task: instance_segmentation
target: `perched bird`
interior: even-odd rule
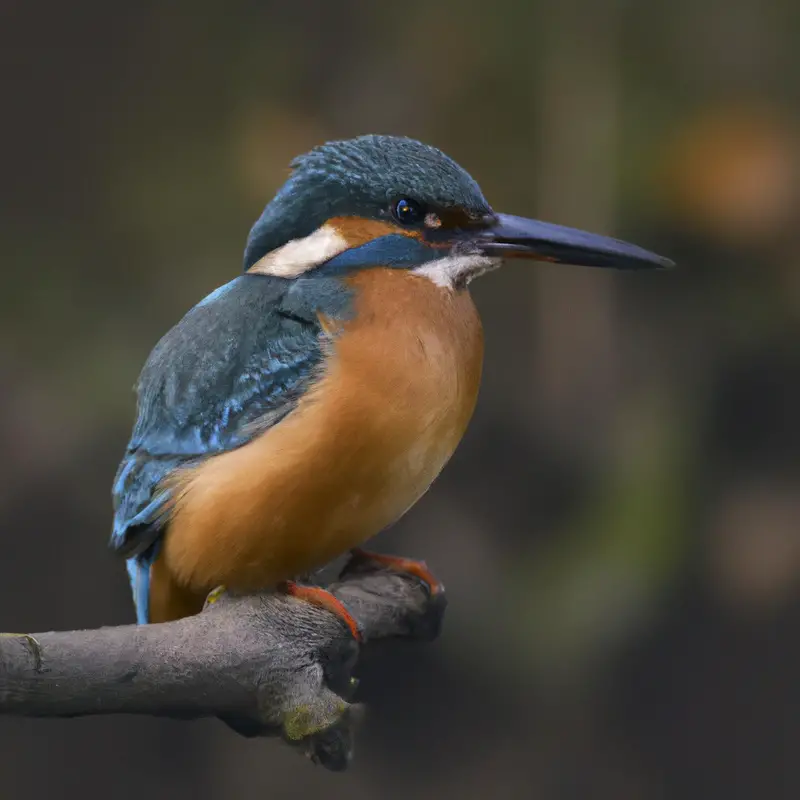
[[[564,227],[494,212],[471,176],[441,151],[407,138],[371,135],[323,144],[293,162],[291,175],[252,228],[244,252],[244,273],[200,301],[154,348],[138,380],[138,417],[112,490],[115,510],[111,547],[126,557],[139,623],[165,621],[199,612],[209,592],[222,584],[234,593],[276,588],[325,606],[341,616],[356,637],[358,629],[345,608],[322,588],[293,582],[361,544],[403,515],[425,492],[453,454],[473,413],[481,376],[483,348],[481,323],[468,291],[469,281],[497,267],[503,258],[524,258],[621,269],[664,268],[671,262],[631,244]],[[374,555],[388,565],[417,572],[436,592],[437,582],[419,563]]]

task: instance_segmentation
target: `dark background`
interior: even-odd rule
[[[557,2],[258,2],[128,3],[1,0],[0,5],[0,241],[4,250],[0,302],[0,629],[32,631],[130,622],[133,614],[123,566],[105,548],[110,526],[110,484],[133,420],[135,375],[158,337],[207,292],[238,274],[248,227],[286,176],[289,158],[326,139],[371,132],[407,134],[442,147],[475,175],[496,209],[628,237],[681,262],[678,272],[623,275],[564,266],[515,264],[473,285],[488,337],[485,374],[478,411],[462,446],[430,494],[376,546],[427,559],[448,587],[451,608],[441,641],[371,655],[363,666],[361,697],[370,707],[352,770],[344,775],[325,774],[275,742],[244,741],[216,722],[184,724],[135,718],[0,722],[0,782],[3,798],[409,798],[669,799],[800,798],[800,425],[800,249],[797,106],[800,77],[800,17],[795,0],[561,0]]]

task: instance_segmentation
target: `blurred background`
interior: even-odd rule
[[[426,559],[449,589],[450,608],[443,637],[432,646],[398,645],[367,655],[359,670],[368,714],[349,773],[328,775],[274,741],[244,741],[215,721],[188,724],[133,718],[64,721],[0,719],[2,797],[227,798],[413,798],[670,799],[800,798],[800,283],[799,17],[795,0],[590,0],[405,3],[317,2],[0,2],[0,6],[0,238],[4,251],[0,317],[0,525],[0,629],[30,631],[127,623],[133,616],[123,564],[109,554],[110,484],[133,422],[133,381],[155,341],[206,293],[238,274],[248,228],[286,176],[289,159],[321,141],[368,132],[407,134],[443,148],[475,176],[496,209],[624,237],[678,260],[681,269],[663,274],[621,274],[562,266],[515,264],[473,285],[488,339],[484,383],[477,413],[464,442],[433,490],[376,547]]]

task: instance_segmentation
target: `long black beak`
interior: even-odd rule
[[[526,258],[585,266],[625,269],[638,269],[669,268],[675,266],[672,261],[629,243],[579,230],[512,215],[496,214],[489,226],[476,234],[473,240],[487,256]]]

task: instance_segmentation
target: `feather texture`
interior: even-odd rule
[[[263,589],[314,570],[378,533],[405,513],[430,486],[458,445],[476,402],[482,362],[481,324],[468,292],[442,288],[405,270],[375,268],[360,270],[344,280],[353,290],[355,313],[350,321],[324,320],[332,338],[325,349],[324,367],[290,414],[244,446],[175,473],[176,500],[161,554],[154,567],[166,572],[173,584],[166,595],[153,596],[155,621],[183,615],[185,590],[193,591],[200,605],[207,592],[222,583],[235,593]]]
[[[318,280],[311,286],[267,276],[242,275],[195,306],[154,348],[138,380],[138,418],[113,486],[114,516],[111,547],[131,560],[128,566],[140,621],[147,621],[148,568],[159,551],[159,541],[169,517],[172,495],[166,479],[177,470],[200,463],[211,456],[240,447],[290,413],[313,380],[322,356],[321,329],[316,312],[318,305],[334,316],[342,316],[347,305],[346,289],[338,282]]]

